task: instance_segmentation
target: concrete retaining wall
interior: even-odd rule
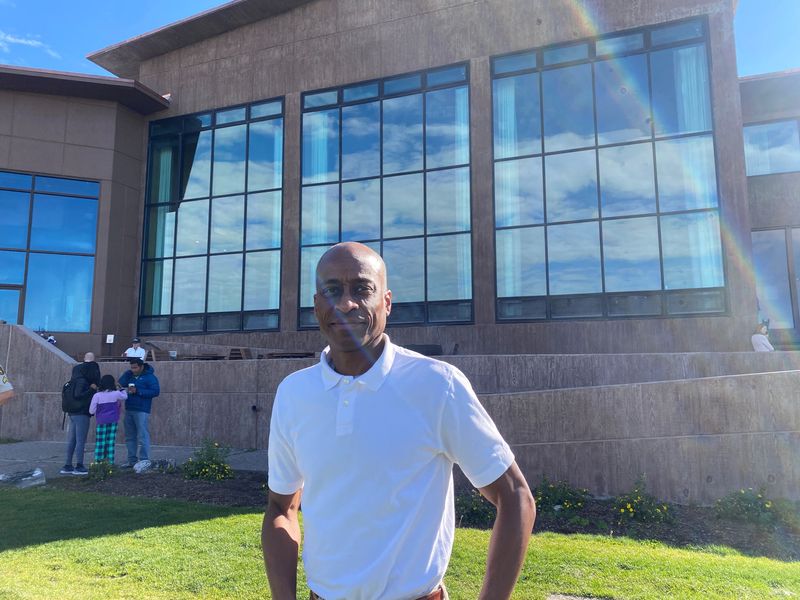
[[[668,501],[705,504],[738,487],[766,485],[772,495],[800,499],[800,411],[796,390],[800,389],[800,370],[795,370],[797,353],[708,353],[651,355],[589,355],[465,356],[443,357],[466,372],[533,484],[544,475],[551,479],[563,479],[603,496],[627,491],[640,473],[645,473],[654,494]],[[155,402],[151,430],[154,444],[198,445],[205,437],[238,448],[266,448],[272,402],[278,383],[289,373],[314,363],[313,359],[210,361],[153,363],[163,391]],[[0,326],[0,360],[4,360],[19,397],[0,409],[0,436],[28,440],[61,440],[60,385],[68,378],[72,363],[67,356],[20,327]],[[118,377],[127,367],[125,362],[101,364],[101,369]]]

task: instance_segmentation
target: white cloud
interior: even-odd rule
[[[0,29],[0,51],[7,54],[11,52],[13,46],[22,46],[40,49],[53,58],[59,59],[62,57],[48,45],[32,36],[19,36],[5,33]],[[0,5],[13,6],[13,4],[7,2],[7,0],[0,0]]]

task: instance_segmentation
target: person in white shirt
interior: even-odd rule
[[[455,462],[481,493],[497,507],[480,599],[509,599],[519,575],[535,519],[535,501],[510,449],[477,398],[464,374],[452,366],[393,345],[384,331],[392,302],[382,258],[365,245],[348,242],[335,245],[319,260],[316,273],[315,315],[329,344],[317,365],[289,375],[278,388],[271,418],[268,457],[269,498],[262,529],[262,549],[272,597],[278,600],[296,598],[298,553],[301,540],[298,513],[302,499],[304,532],[303,559],[312,600],[442,600],[448,598],[442,582],[452,548],[455,524],[452,467]]]
[[[145,361],[146,355],[146,351],[141,345],[139,338],[133,338],[132,342],[132,346],[127,349],[122,355],[128,358],[139,358]]]
[[[757,327],[754,334],[751,337],[751,343],[754,351],[759,352],[769,352],[774,351],[774,348],[768,340],[768,327],[761,322]]]

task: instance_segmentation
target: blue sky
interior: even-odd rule
[[[65,71],[99,74],[109,74],[84,58],[89,53],[224,3],[217,0],[0,0],[0,63]],[[797,29],[800,24],[800,0],[740,0],[736,20],[737,51],[740,76],[800,67],[800,36]]]

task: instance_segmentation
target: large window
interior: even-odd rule
[[[744,130],[745,154],[747,175],[750,176],[800,171],[800,128],[797,120],[787,120],[768,123],[745,125]]]
[[[770,329],[794,329],[796,322],[798,296],[800,279],[797,270],[800,265],[800,228],[780,229],[756,231],[751,232],[753,251],[753,266],[756,284],[756,291],[758,303],[759,321],[768,321]]]
[[[676,315],[725,312],[725,300],[707,50],[704,20],[692,20],[598,39],[493,58],[494,191],[496,237],[497,319],[507,320]]]
[[[280,292],[282,181],[283,171],[283,104],[280,99],[250,105],[152,122],[151,127],[139,328],[140,333],[277,329]]]
[[[301,225],[300,327],[316,327],[313,311],[314,271],[318,259],[332,244],[342,241],[361,241],[382,254],[387,265],[394,303],[390,323],[448,323],[472,321],[472,296],[468,70],[464,64],[303,95]]]
[[[99,183],[95,182],[0,171],[0,318],[10,323],[22,323],[33,330],[53,332],[88,332],[90,328],[98,209]]]

